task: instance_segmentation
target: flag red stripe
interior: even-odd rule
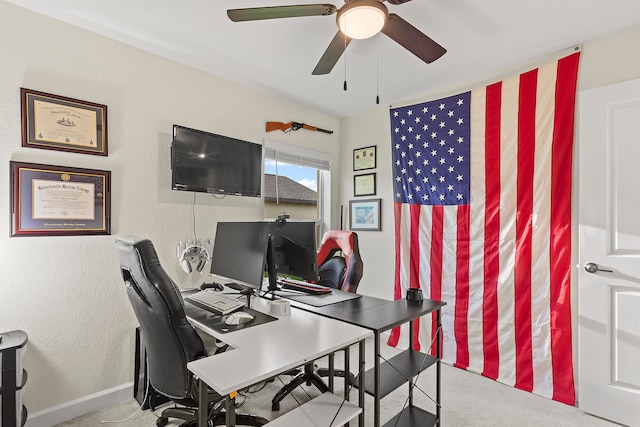
[[[571,262],[571,198],[566,196],[571,193],[572,152],[576,85],[580,52],[559,60],[556,85],[556,114],[554,120],[551,175],[552,179],[551,196],[550,269],[550,292],[551,350],[553,377],[553,399],[571,405],[575,404],[575,395],[573,371],[570,282]]]
[[[470,251],[470,205],[460,205],[457,210],[457,237],[456,260],[456,298],[455,311],[454,330],[456,342],[456,361],[454,365],[465,370],[469,365],[468,326],[469,292],[469,273]]]
[[[500,163],[502,86],[501,82],[486,87],[485,128],[485,198],[484,270],[483,311],[483,336],[484,370],[481,374],[495,380],[498,376],[500,364],[498,341],[498,297],[497,292],[500,263],[499,258],[500,214],[501,202]]]
[[[533,186],[535,150],[535,128],[537,69],[520,75],[518,122],[517,184],[516,221],[516,246],[514,276],[515,310],[514,316],[516,363],[516,380],[515,387],[529,391],[533,391],[533,380],[531,312],[531,272],[532,248]]]
[[[410,205],[410,222],[411,226],[410,231],[410,255],[411,259],[410,266],[410,288],[420,288],[420,258],[421,254],[420,235],[420,223],[421,205],[415,204]],[[413,349],[420,350],[419,333],[419,320],[414,323]]]
[[[400,273],[402,269],[401,260],[401,250],[400,252],[402,236],[401,234],[402,214],[403,203],[394,203],[395,235],[395,258],[396,268],[394,280],[394,300],[402,298],[402,291]],[[388,345],[395,347],[398,344],[400,336],[400,327],[393,328],[387,341]]]
[[[430,299],[437,300],[442,300],[442,273],[443,251],[443,234],[444,210],[443,206],[432,206],[432,213],[431,245],[430,256]],[[435,336],[436,330],[436,313],[432,313],[432,336]],[[434,346],[431,350],[431,355],[436,355]]]

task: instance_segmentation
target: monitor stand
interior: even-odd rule
[[[238,294],[245,295],[247,300],[246,305],[249,309],[250,307],[250,298],[255,295],[254,290],[250,288],[241,285],[234,282],[229,282],[231,283],[226,283],[225,286],[226,286],[237,291]]]

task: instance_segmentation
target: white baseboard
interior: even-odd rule
[[[131,382],[68,402],[33,413],[29,413],[25,427],[50,427],[90,413],[105,408],[117,405],[133,398],[133,382]]]

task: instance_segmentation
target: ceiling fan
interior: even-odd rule
[[[345,0],[345,5],[339,8],[331,4],[292,5],[236,9],[229,9],[226,14],[234,22],[309,16],[331,15],[337,12],[336,20],[339,29],[322,56],[312,73],[314,75],[321,75],[330,73],[352,39],[365,39],[382,32],[426,63],[430,63],[441,57],[447,51],[442,46],[400,17],[393,13],[389,13],[382,0]],[[391,4],[397,5],[405,3],[411,0],[385,0]]]

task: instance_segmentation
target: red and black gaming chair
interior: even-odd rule
[[[355,293],[363,274],[363,262],[360,254],[358,242],[358,237],[355,232],[343,230],[333,230],[325,232],[322,241],[318,250],[318,272],[319,278],[318,282],[320,285]],[[336,255],[340,251],[342,255]]]

